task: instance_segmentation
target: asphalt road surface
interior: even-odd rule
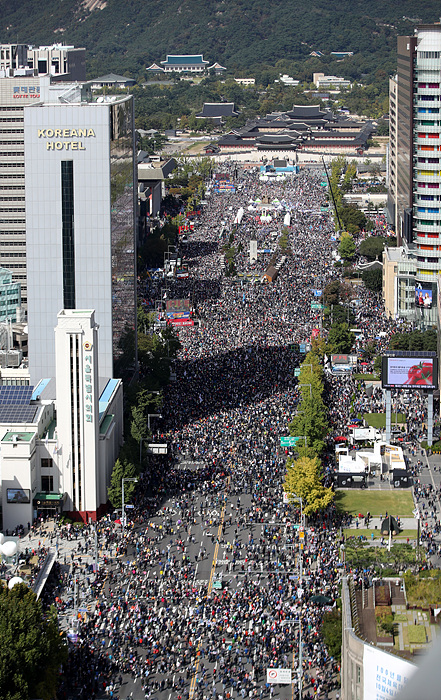
[[[152,518],[151,522],[159,533],[155,547],[161,551],[161,562],[148,569],[145,576],[156,581],[157,594],[151,598],[141,599],[131,586],[130,566],[122,573],[116,573],[121,567],[116,564],[112,567],[113,579],[106,582],[105,595],[110,598],[117,579],[128,604],[154,606],[157,615],[173,621],[178,611],[170,607],[166,594],[168,572],[173,568],[172,563],[185,559],[189,562],[186,575],[196,596],[196,600],[183,598],[178,604],[179,614],[188,625],[195,616],[199,624],[194,631],[195,642],[201,652],[195,666],[174,672],[155,673],[149,680],[150,684],[157,682],[161,687],[150,696],[162,700],[169,700],[177,696],[180,690],[172,690],[171,685],[197,698],[200,688],[211,697],[226,696],[236,697],[235,685],[223,684],[219,678],[219,671],[229,658],[236,662],[234,651],[236,626],[227,625],[222,643],[210,641],[210,617],[211,605],[206,605],[207,598],[221,597],[227,593],[233,597],[246,586],[260,590],[267,587],[276,569],[279,579],[284,581],[286,598],[292,595],[293,582],[299,578],[297,546],[293,545],[292,527],[276,520],[274,514],[266,513],[265,523],[238,524],[251,506],[251,497],[248,492],[232,497],[222,494],[209,499],[197,495],[193,500],[194,516],[190,525],[185,529],[180,525],[186,518],[186,508],[177,507],[176,499],[167,500],[162,509],[166,516]],[[269,535],[277,538],[277,544],[272,547],[269,559],[257,562],[248,560],[244,547],[251,542]],[[120,690],[121,697],[144,698],[141,678],[125,673]],[[256,655],[243,658],[239,656],[236,663],[245,662],[246,670],[259,685],[266,685],[266,668],[257,675],[255,669]],[[252,615],[241,621],[241,627],[250,637],[262,633],[259,623]],[[273,695],[283,700],[293,698],[292,686],[275,686]],[[286,668],[293,668],[297,655],[297,651],[286,654]],[[133,563],[136,553],[135,548],[129,548],[124,561]],[[295,620],[287,620],[286,627],[296,637]],[[276,611],[270,608],[266,611],[267,617],[273,617]],[[137,652],[144,659],[146,650],[141,646]],[[236,545],[233,552],[232,544],[236,539]],[[175,543],[182,538],[182,545]]]

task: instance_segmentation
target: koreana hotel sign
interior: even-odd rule
[[[70,150],[72,151],[77,150],[82,151],[87,149],[82,140],[64,140],[62,141],[54,139],[83,139],[94,138],[97,136],[93,128],[84,128],[72,129],[66,128],[62,129],[56,128],[44,128],[42,129],[38,128],[38,139],[46,139],[46,150]]]

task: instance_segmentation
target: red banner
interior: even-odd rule
[[[181,318],[177,319],[169,319],[169,323],[176,326],[194,326],[194,322],[193,319],[184,318]]]

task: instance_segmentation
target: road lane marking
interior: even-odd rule
[[[206,600],[208,599],[211,594],[213,583],[213,579],[217,563],[217,559],[219,550],[219,544],[222,534],[222,528],[225,516],[226,505],[224,505],[221,512],[219,525],[217,535],[217,540],[212,561],[209,581],[207,589]],[[194,672],[190,683],[189,696],[189,700],[193,700],[196,687],[196,680],[198,672],[200,660],[201,657],[198,654],[202,641],[202,635],[200,636],[197,648],[196,662]],[[228,487],[230,481],[230,477],[228,477],[226,486]]]

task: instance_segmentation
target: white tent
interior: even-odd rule
[[[244,214],[244,210],[243,207],[240,207],[235,218],[234,223],[236,224],[240,224],[242,220]]]

